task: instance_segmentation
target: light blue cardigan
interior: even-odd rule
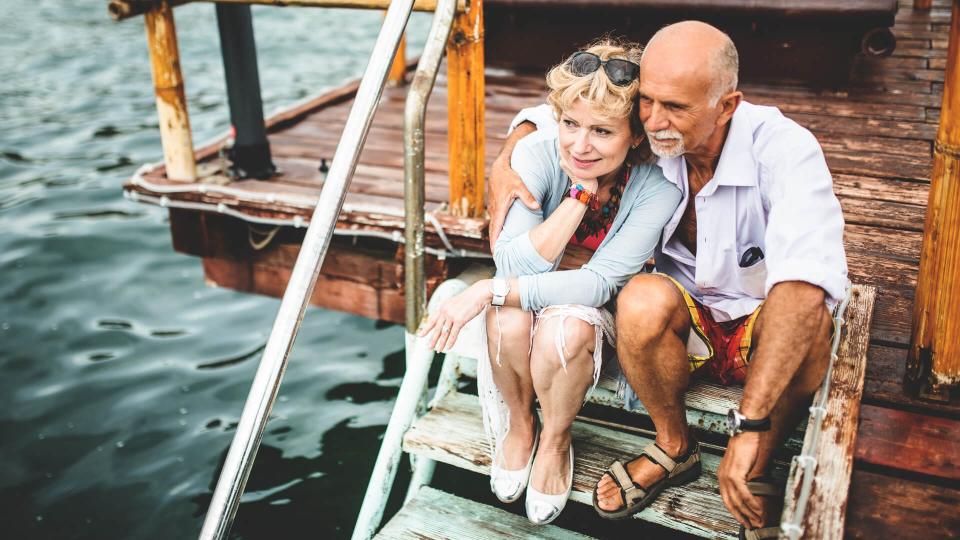
[[[541,130],[526,136],[515,146],[511,164],[541,206],[540,211],[531,211],[518,200],[513,203],[493,252],[499,278],[518,277],[522,309],[538,310],[551,305],[572,304],[600,307],[607,303],[631,277],[642,270],[644,264],[652,255],[660,239],[663,227],[674,213],[681,199],[681,193],[677,186],[667,180],[657,164],[644,164],[632,167],[630,178],[621,199],[620,208],[608,233],[590,260],[579,269],[557,271],[560,260],[548,261],[539,254],[530,241],[529,231],[541,223],[554,212],[569,192],[570,181],[560,167],[558,148],[558,132],[554,130]]]

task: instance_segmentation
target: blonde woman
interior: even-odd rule
[[[559,122],[558,132],[542,130],[521,140],[513,151],[512,166],[541,206],[533,212],[518,201],[512,205],[494,251],[496,278],[478,282],[443,305],[422,327],[420,335],[429,335],[434,349],[445,350],[452,346],[464,324],[492,305],[486,313],[488,350],[478,367],[478,383],[485,425],[492,444],[491,489],[502,502],[514,502],[526,491],[526,513],[532,523],[549,524],[563,510],[572,487],[574,457],[569,429],[589,390],[597,383],[606,344],[615,345],[613,317],[605,307],[632,275],[641,271],[659,239],[663,227],[680,202],[680,190],[665,179],[660,168],[651,162],[637,113],[639,45],[606,40],[579,51],[547,73],[548,100]],[[577,245],[594,251],[590,261],[577,270],[557,270],[561,258],[568,245]],[[542,426],[534,410],[535,397],[542,408]]]

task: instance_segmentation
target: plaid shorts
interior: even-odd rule
[[[727,385],[744,383],[746,376],[746,370],[752,352],[751,347],[753,327],[763,304],[750,314],[731,321],[719,322],[715,321],[710,310],[695,300],[681,284],[671,277],[664,274],[660,274],[669,279],[677,288],[685,300],[691,319],[691,335],[688,341],[688,358],[691,371],[695,377],[707,378]]]

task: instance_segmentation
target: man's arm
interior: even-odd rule
[[[529,191],[520,177],[510,166],[512,154],[515,146],[522,138],[537,130],[536,126],[530,122],[523,122],[514,129],[508,136],[500,153],[493,163],[491,170],[487,205],[490,216],[489,231],[490,248],[492,252],[503,226],[508,211],[514,199],[519,197],[523,204],[532,210],[539,210],[539,204]]]

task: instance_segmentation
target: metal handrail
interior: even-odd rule
[[[335,225],[387,78],[388,72],[413,8],[414,0],[396,0],[391,2],[362,79],[298,256],[246,402],[201,530],[200,539],[225,539],[234,518],[271,410],[275,401],[290,352],[332,237]]]
[[[428,37],[406,100],[404,133],[405,151],[405,238],[406,370],[371,476],[352,536],[352,540],[365,540],[371,538],[381,522],[388,496],[394,480],[402,449],[402,437],[412,423],[427,386],[427,377],[434,354],[425,341],[415,335],[426,300],[423,259],[424,253],[424,127],[427,100],[431,94],[456,11],[457,0],[439,0]]]

